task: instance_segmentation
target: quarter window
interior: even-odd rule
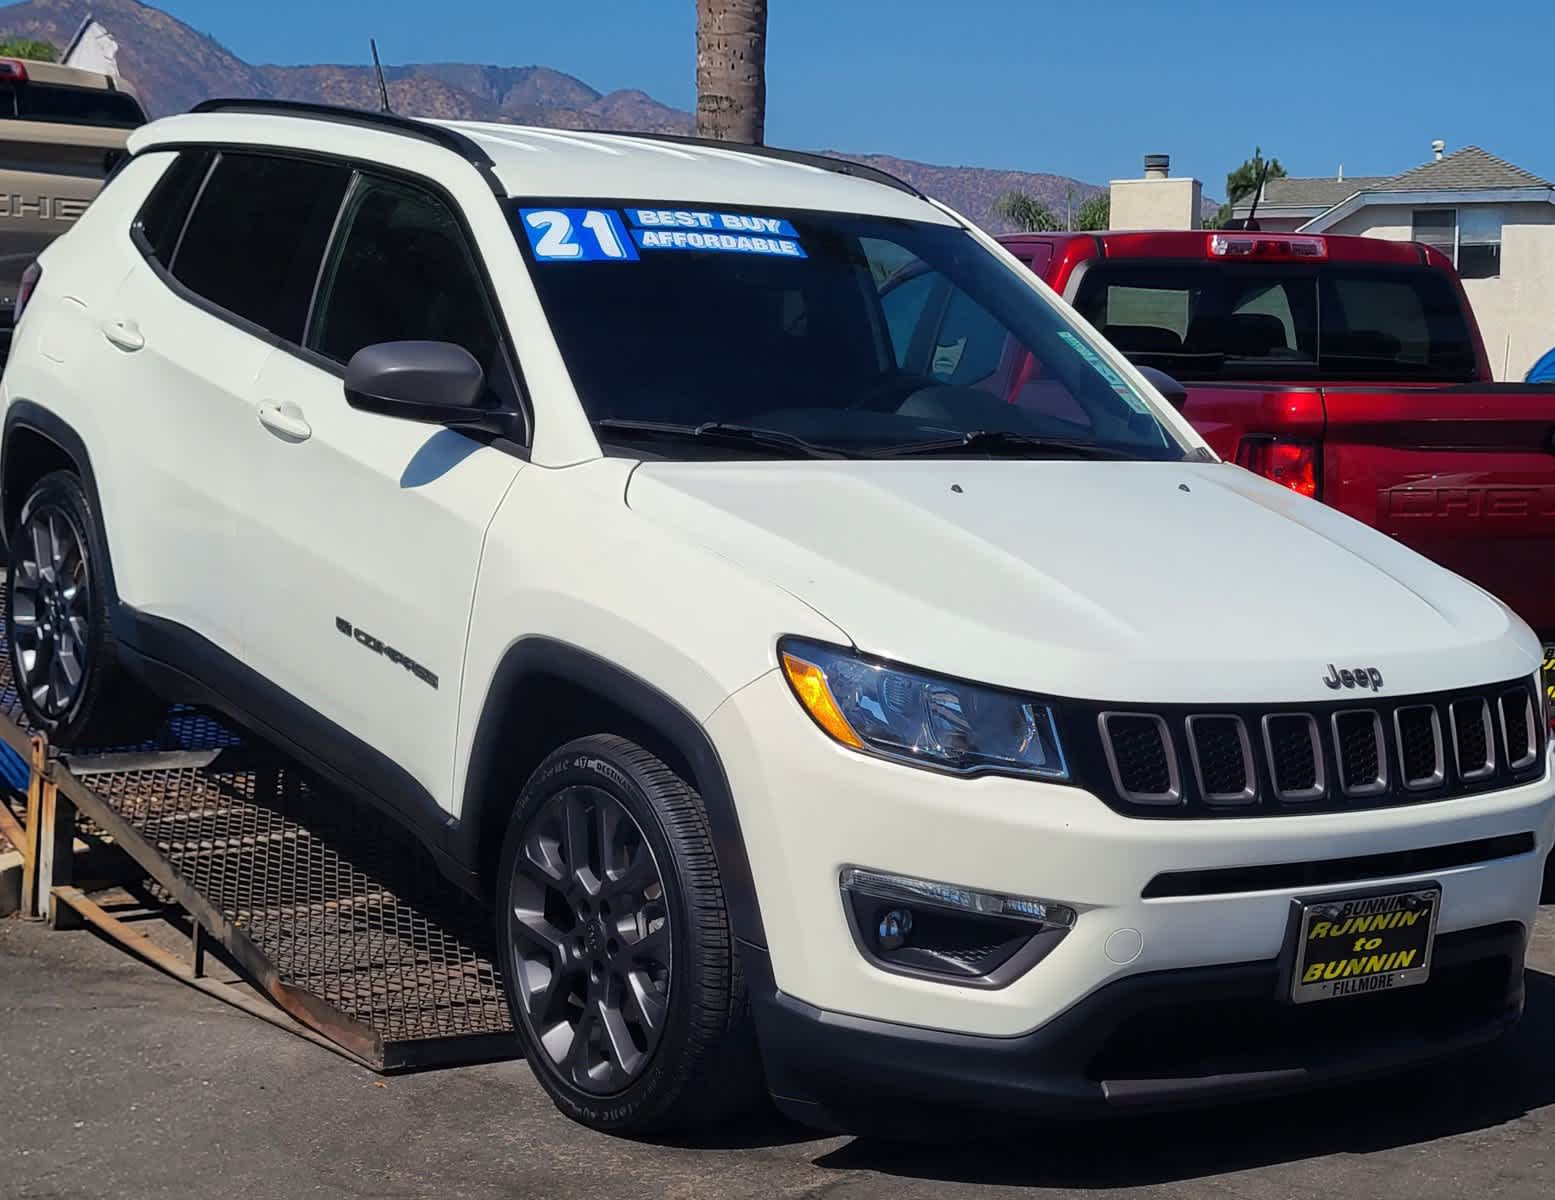
[[[417,340],[449,342],[464,347],[495,378],[500,339],[476,266],[455,215],[445,203],[420,188],[394,181],[363,176],[349,198],[319,295],[307,346],[342,364],[364,347],[382,342]]]
[[[345,167],[264,155],[223,153],[214,167],[191,216],[170,268],[181,284],[216,305],[291,342],[299,343],[326,244],[351,175]]]
[[[212,151],[186,151],[180,153],[155,186],[137,218],[136,227],[151,253],[164,265],[171,262],[192,206],[209,171],[214,155]]]

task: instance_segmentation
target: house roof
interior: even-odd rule
[[[1376,184],[1369,191],[1458,191],[1478,189],[1501,189],[1531,187],[1554,187],[1549,181],[1493,155],[1479,147],[1471,145]]]
[[[1368,189],[1385,182],[1386,177],[1355,177],[1346,179],[1324,178],[1298,178],[1285,177],[1267,180],[1259,207],[1326,208],[1341,201],[1358,191]],[[1239,208],[1249,202],[1239,201]]]

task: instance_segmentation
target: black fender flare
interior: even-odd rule
[[[508,649],[493,675],[472,745],[457,836],[462,843],[457,854],[467,862],[477,862],[482,838],[503,836],[503,830],[482,830],[488,789],[497,773],[503,752],[503,731],[515,704],[544,690],[525,683],[555,677],[596,695],[654,732],[677,751],[692,776],[689,781],[703,798],[733,933],[738,940],[764,948],[765,936],[749,861],[729,783],[718,752],[702,724],[673,699],[637,675],[593,653],[555,639],[537,636],[521,639]]]
[[[3,437],[0,441],[0,514],[10,513],[14,498],[19,509],[21,498],[11,496],[12,480],[8,465],[15,431],[24,429],[53,443],[72,461],[92,504],[105,545],[109,544],[107,519],[103,508],[92,462],[84,441],[74,427],[53,412],[30,400],[14,400],[6,411]],[[116,612],[118,596],[110,553],[103,567],[103,580]],[[0,527],[0,545],[9,537],[11,530]]]

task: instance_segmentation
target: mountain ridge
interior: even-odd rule
[[[370,67],[344,64],[281,65],[250,64],[210,36],[139,0],[27,0],[0,8],[0,35],[39,38],[63,47],[88,15],[95,16],[120,43],[120,68],[155,116],[183,111],[211,96],[287,99],[374,109],[380,104],[376,79]],[[424,63],[384,68],[392,105],[397,113],[445,119],[496,121],[584,130],[620,129],[656,133],[688,134],[694,130],[693,114],[662,103],[638,88],[603,93],[570,74],[542,65],[508,67],[467,63]],[[1053,173],[930,164],[884,154],[860,154],[834,150],[829,152],[890,171],[989,229],[1006,228],[993,211],[1000,195],[1016,189],[1039,199],[1059,213],[1105,189]]]

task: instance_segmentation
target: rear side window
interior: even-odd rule
[[[1075,306],[1133,361],[1163,370],[1182,380],[1293,377],[1327,380],[1382,378],[1458,382],[1475,378],[1476,358],[1470,326],[1447,276],[1429,269],[1341,264],[1276,266],[1189,262],[1118,261],[1095,265],[1084,277]]]
[[[195,206],[171,265],[172,274],[187,288],[220,307],[296,344],[301,342],[308,309],[327,242],[351,176],[345,167],[273,156],[224,153],[217,160]]]
[[[1331,275],[1331,295],[1323,310],[1323,344],[1325,359],[1365,367],[1377,361],[1395,361],[1420,369],[1430,369],[1434,364],[1459,363],[1468,368],[1474,361],[1474,350],[1451,290],[1445,286],[1432,290],[1422,289],[1405,280],[1357,273]]]
[[[135,227],[149,252],[165,265],[171,262],[190,211],[209,170],[215,153],[208,151],[183,151],[166,171],[149,196],[135,222]]]
[[[139,104],[131,97],[121,92],[37,83],[0,88],[0,119],[16,119],[125,128],[133,128],[145,123],[146,117]]]
[[[318,298],[307,346],[342,364],[366,346],[389,341],[423,340],[453,343],[467,349],[491,376],[495,374],[500,337],[477,269],[456,216],[443,201],[423,189],[395,181],[364,176],[349,198]]]

